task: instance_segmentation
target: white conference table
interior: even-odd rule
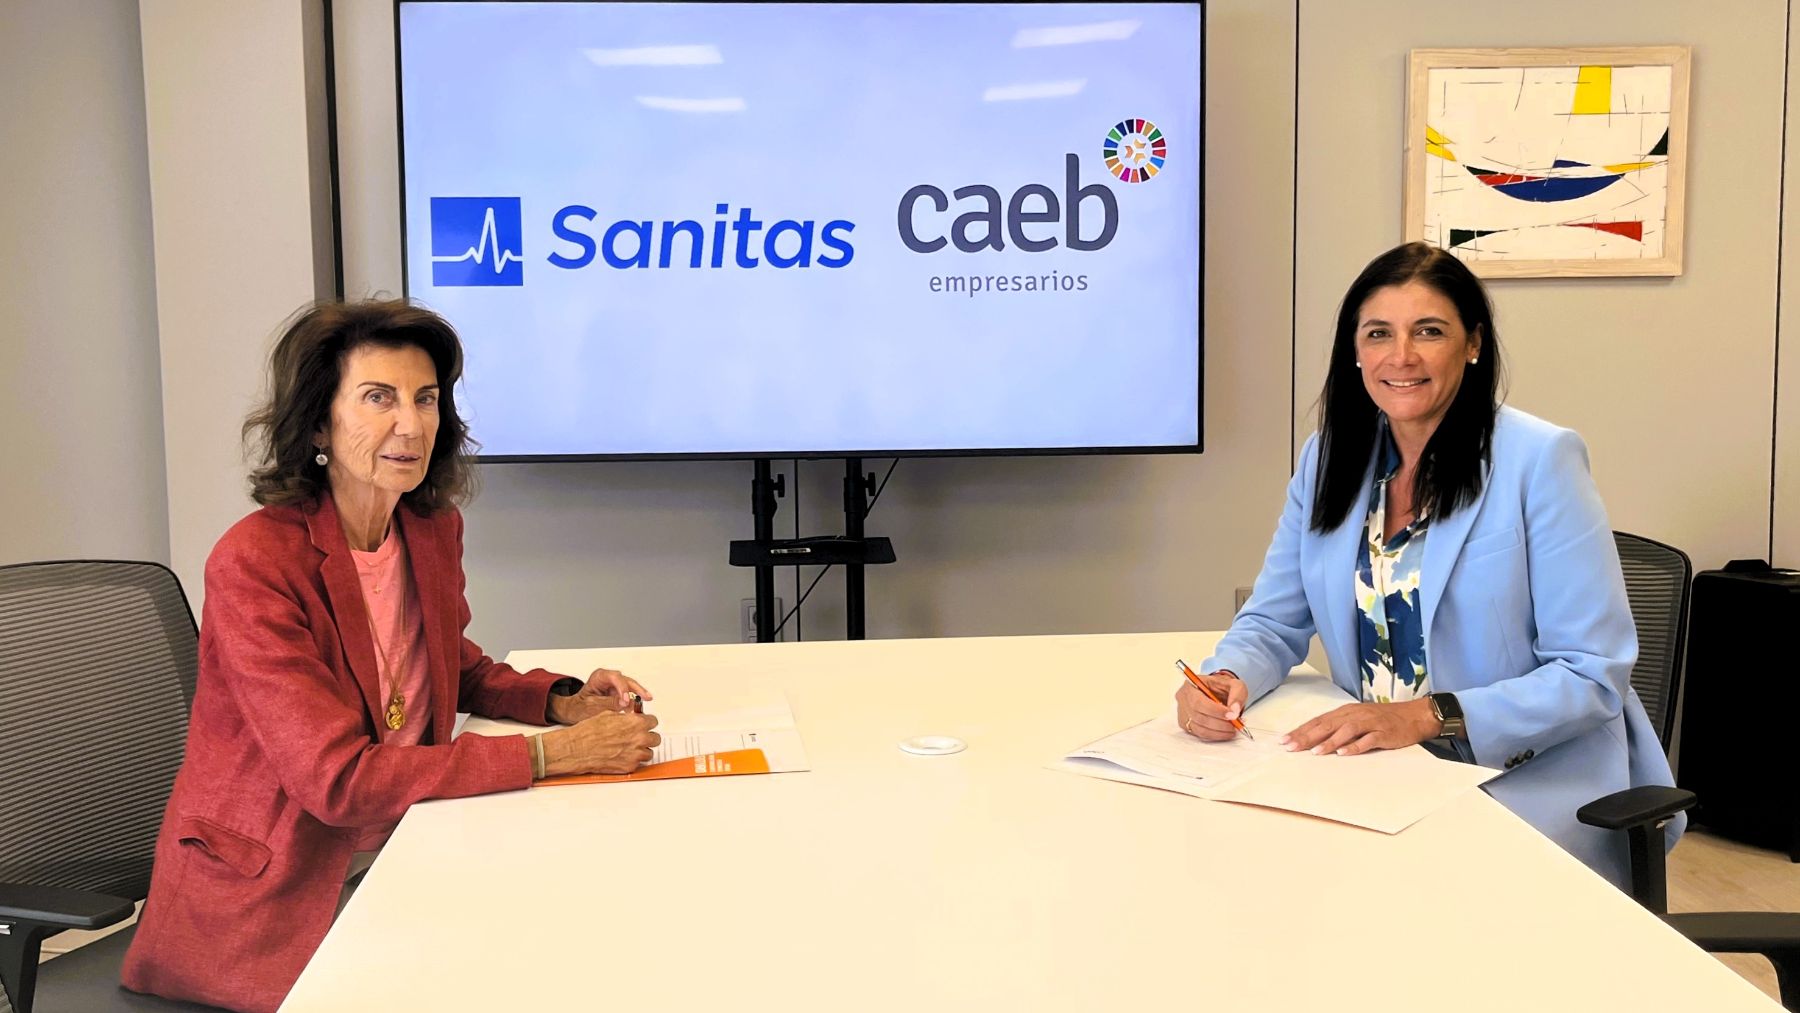
[[[772,680],[788,695],[810,759],[810,772],[556,787],[414,806],[282,1006],[284,1011],[657,1009],[1094,1011],[1147,1009],[1392,1011],[1499,1010],[1777,1010],[1773,1002],[1477,790],[1394,837],[1278,811],[1214,802],[1045,769],[1061,753],[1170,707],[1176,656],[1198,663],[1219,633],[705,646],[515,653],[509,661],[583,675],[600,664],[625,670],[672,706]],[[930,732],[965,738],[968,750],[951,756],[910,756],[897,741]]]

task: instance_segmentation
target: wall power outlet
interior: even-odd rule
[[[752,598],[745,598],[740,600],[740,635],[743,642],[751,643],[757,641],[757,619],[756,600]],[[775,597],[774,604],[775,621],[779,623],[781,617],[785,615],[783,598]],[[785,632],[777,634],[777,641],[784,640]]]

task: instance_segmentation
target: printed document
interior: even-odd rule
[[[740,697],[710,708],[705,701],[670,700],[666,717],[661,714],[661,700],[651,702],[646,709],[659,715],[660,745],[654,748],[650,762],[628,775],[572,775],[539,780],[540,785],[754,773],[777,773],[810,770],[806,753],[789,704],[779,691],[773,689],[748,701]],[[457,731],[486,735],[537,734],[547,730],[515,722],[470,716]]]
[[[1292,679],[1245,712],[1244,721],[1256,738],[1239,737],[1225,742],[1205,742],[1181,730],[1172,714],[1148,720],[1078,748],[1050,766],[1078,774],[1168,790],[1207,799],[1283,809],[1395,834],[1501,772],[1475,765],[1441,760],[1419,747],[1346,756],[1289,752],[1279,737],[1310,718],[1350,700],[1325,679]]]

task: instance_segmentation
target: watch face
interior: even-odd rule
[[[1444,738],[1458,737],[1462,735],[1465,727],[1461,707],[1452,693],[1434,693],[1429,696],[1434,712],[1442,725],[1437,737]]]

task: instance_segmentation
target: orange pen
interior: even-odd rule
[[[1220,699],[1192,669],[1182,659],[1177,659],[1176,664],[1191,684],[1211,701],[1222,707],[1227,707],[1225,701]],[[1234,719],[1230,723],[1246,737],[1254,741],[1254,737],[1240,719]]]

